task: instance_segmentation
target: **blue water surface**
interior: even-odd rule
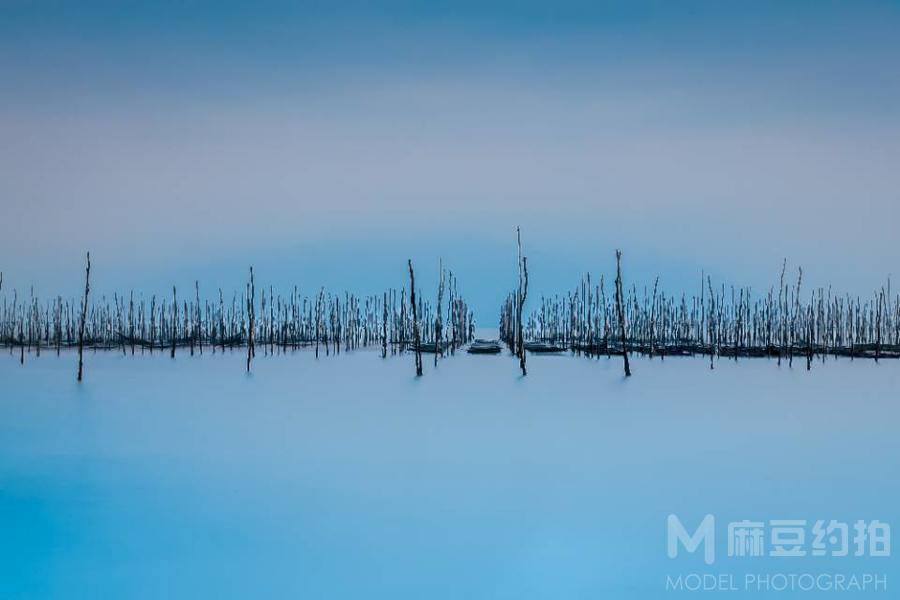
[[[741,519],[874,519],[899,524],[897,405],[900,364],[842,360],[788,367],[769,360],[719,361],[712,372],[704,358],[633,359],[634,377],[622,378],[620,359],[530,356],[528,377],[522,378],[513,357],[456,355],[415,379],[411,355],[382,359],[374,350],[316,358],[307,350],[267,357],[261,352],[247,376],[241,351],[212,354],[207,347],[203,356],[88,352],[85,382],[75,382],[75,357],[69,353],[0,357],[0,598],[420,598],[515,599],[696,597],[699,593],[665,591],[666,576],[689,573],[803,572],[881,573],[892,583],[898,572],[896,558],[728,558],[725,554],[725,525]],[[666,557],[666,517],[673,512],[692,530],[706,513],[717,518],[717,562],[707,567],[699,553]],[[703,597],[812,597],[808,594],[741,592],[706,592]],[[842,593],[838,597],[891,597],[888,593]]]

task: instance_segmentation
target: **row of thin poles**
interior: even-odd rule
[[[578,287],[563,296],[541,297],[539,304],[526,316],[522,334],[527,342],[541,342],[592,355],[631,352],[655,356],[700,354],[712,357],[772,357],[792,363],[796,355],[805,358],[809,368],[816,357],[843,356],[879,359],[900,357],[900,295],[892,294],[890,281],[867,297],[835,294],[831,288],[804,289],[802,268],[789,282],[783,267],[779,283],[760,295],[748,287],[714,285],[710,277],[702,276],[695,293],[672,295],[659,288],[658,278],[648,287],[627,286],[620,306],[617,302],[615,284],[610,287],[602,274],[598,281],[585,274]],[[512,346],[515,342],[516,299],[511,295],[501,307],[500,336]]]
[[[40,355],[43,350],[58,353],[67,348],[115,350],[128,354],[187,352],[191,355],[247,348],[248,370],[256,353],[275,354],[306,347],[327,355],[380,345],[382,356],[401,353],[413,346],[413,331],[417,328],[421,343],[452,352],[474,337],[474,315],[459,292],[456,276],[443,270],[436,303],[419,290],[414,311],[406,287],[371,295],[329,292],[323,288],[306,295],[295,285],[288,294],[278,293],[272,286],[258,288],[252,269],[245,290],[226,296],[220,288],[211,299],[202,295],[199,281],[186,293],[173,286],[171,294],[146,296],[132,291],[90,298],[90,271],[88,266],[85,281],[85,295],[80,299],[57,297],[42,300],[30,289],[26,297],[15,290],[5,294],[0,273],[0,342],[24,362],[26,354]]]

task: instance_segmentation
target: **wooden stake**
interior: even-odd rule
[[[622,353],[624,364],[625,377],[630,377],[631,373],[628,354],[626,336],[626,329],[625,316],[622,305],[622,290],[621,267],[621,250],[616,250],[617,271],[616,282],[616,302],[622,347]]]
[[[80,382],[83,380],[83,360],[84,334],[87,315],[87,311],[90,288],[90,271],[91,267],[90,254],[88,251],[86,265],[86,277],[85,290],[83,300],[79,330],[78,351],[78,360],[77,381]]]

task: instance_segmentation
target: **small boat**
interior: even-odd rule
[[[469,347],[467,350],[468,353],[477,354],[496,354],[501,352],[502,348],[500,344],[497,340],[490,340],[476,339]]]
[[[448,350],[451,345],[447,342],[441,342],[439,345],[434,342],[421,342],[419,348],[420,352],[433,354],[439,352],[444,352]],[[408,351],[415,351],[415,345],[411,342],[408,346]]]
[[[550,342],[538,341],[534,341],[532,342],[524,342],[524,348],[528,351],[534,353],[553,353],[564,352],[568,350],[568,348]]]

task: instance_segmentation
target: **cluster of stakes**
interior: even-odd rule
[[[586,274],[577,288],[563,297],[541,298],[538,306],[526,315],[523,309],[527,288],[527,263],[520,250],[520,287],[508,296],[501,308],[500,337],[519,358],[524,375],[526,353],[570,352],[590,356],[622,356],[626,376],[630,376],[629,353],[637,353],[651,357],[707,355],[712,369],[716,358],[766,357],[792,365],[795,358],[805,361],[808,370],[816,360],[839,357],[878,359],[900,358],[900,295],[892,295],[890,282],[867,298],[833,294],[831,288],[804,290],[802,267],[791,281],[786,280],[786,262],[783,266],[779,284],[771,287],[763,297],[754,296],[750,288],[715,286],[709,277],[701,276],[696,294],[672,296],[658,289],[658,277],[651,287],[623,286],[620,251],[616,251],[616,276],[609,289],[603,275],[595,282]]]
[[[220,288],[212,299],[202,296],[199,282],[186,294],[173,287],[171,295],[115,294],[94,299],[91,294],[90,253],[86,260],[84,293],[76,300],[59,297],[45,300],[3,291],[3,276],[0,272],[0,343],[24,364],[26,356],[77,348],[77,379],[83,379],[85,349],[119,351],[127,355],[186,352],[190,355],[240,350],[245,352],[248,373],[257,353],[278,354],[305,348],[328,355],[369,347],[379,348],[382,358],[409,352],[414,358],[416,376],[423,375],[423,353],[434,354],[434,362],[467,346],[470,353],[497,354],[503,341],[517,358],[523,375],[527,374],[526,356],[530,353],[570,353],[591,356],[621,356],[626,377],[632,375],[628,356],[634,352],[651,357],[707,355],[712,369],[717,358],[766,357],[792,365],[795,359],[805,360],[806,368],[828,356],[873,359],[900,358],[900,295],[892,295],[890,282],[867,298],[833,294],[830,288],[804,289],[802,268],[789,281],[783,265],[779,285],[756,297],[750,289],[718,286],[702,275],[696,293],[672,296],[659,289],[657,279],[650,288],[623,284],[621,252],[616,251],[616,276],[609,286],[602,274],[597,281],[586,275],[578,287],[564,296],[544,298],[528,312],[528,262],[517,229],[518,284],[500,307],[499,341],[475,340],[475,317],[458,289],[457,277],[440,266],[436,295],[417,289],[412,261],[406,262],[409,285],[366,296],[320,290],[311,295],[302,295],[296,286],[288,295],[277,294],[272,287],[258,289],[251,266],[245,290],[226,298]]]
[[[392,289],[373,295],[336,294],[321,289],[311,296],[301,294],[296,286],[287,297],[276,293],[272,287],[258,288],[251,266],[245,290],[226,299],[220,288],[213,300],[203,299],[198,281],[187,295],[173,287],[171,295],[146,297],[132,292],[97,298],[91,296],[90,253],[86,261],[84,294],[77,300],[58,297],[42,301],[31,292],[23,298],[14,290],[10,296],[3,295],[0,311],[0,345],[5,346],[24,364],[26,356],[72,349],[78,350],[77,379],[82,380],[84,349],[118,351],[124,354],[182,353],[197,354],[242,350],[246,352],[246,368],[249,372],[258,352],[268,355],[308,348],[318,357],[369,347],[378,348],[382,357],[410,352],[415,355],[417,376],[422,374],[422,353],[433,353],[435,361],[469,343],[474,338],[475,318],[459,291],[456,277],[441,266],[438,289],[434,300],[416,288],[412,261],[408,263],[409,288]],[[4,282],[0,273],[0,293]]]

